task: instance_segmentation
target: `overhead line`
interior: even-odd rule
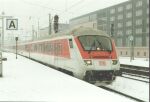
[[[33,2],[28,2],[24,0],[20,0],[23,2],[30,5],[37,6],[43,8],[49,9],[54,11],[63,12],[61,10],[53,9],[54,8],[49,8],[49,7],[38,4],[32,3]]]
[[[77,2],[68,8],[69,9],[70,9],[76,6],[84,1],[85,0],[81,0]]]

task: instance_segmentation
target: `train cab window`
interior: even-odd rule
[[[72,39],[69,39],[69,44],[70,48],[73,48],[73,43]]]
[[[81,44],[85,51],[112,51],[112,48],[111,41],[108,37],[96,35],[87,35],[83,36],[80,36],[78,37]]]

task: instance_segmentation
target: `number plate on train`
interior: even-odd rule
[[[102,66],[106,66],[106,61],[99,61],[99,65]]]

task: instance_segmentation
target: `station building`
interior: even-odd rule
[[[144,57],[148,58],[149,56],[149,0],[130,0],[125,2],[124,2],[110,7],[98,10],[84,15],[74,18],[70,20],[70,26],[71,28],[75,28],[81,26],[91,27],[92,28],[105,31],[105,32],[111,36],[112,36],[112,26],[114,30],[113,36],[113,40],[114,38],[118,51],[118,55],[120,56],[129,57],[131,54],[131,40],[133,41],[134,51],[134,56],[137,57]]]

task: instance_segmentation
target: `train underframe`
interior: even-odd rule
[[[93,70],[89,70],[88,72],[87,70],[84,78],[84,80],[93,84],[97,82],[98,80],[98,82],[102,82],[110,84],[111,83],[115,80],[116,76],[121,76],[121,72],[118,70],[108,70],[110,71],[106,70],[101,71]]]

